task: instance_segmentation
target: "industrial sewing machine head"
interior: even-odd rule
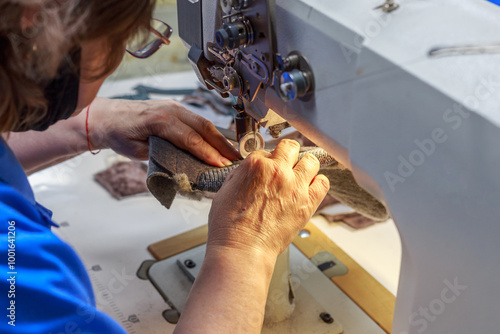
[[[180,24],[180,35],[189,48],[189,58],[200,80],[210,89],[214,89],[224,97],[231,95],[236,99],[234,108],[238,113],[235,118],[236,128],[236,136],[242,156],[246,157],[250,152],[264,147],[264,140],[258,131],[260,126],[268,128],[270,134],[276,138],[280,136],[282,130],[290,126],[287,120],[266,106],[265,97],[267,90],[274,90],[284,102],[292,101],[298,99],[305,101],[310,100],[314,93],[314,74],[307,60],[300,52],[294,51],[283,56],[277,53],[275,35],[273,29],[273,3],[266,1],[234,0],[204,2],[203,8],[202,2],[180,1],[178,5]],[[204,22],[203,28],[195,23],[193,27],[192,22]],[[211,19],[203,20],[205,15]]]
[[[497,257],[498,252],[500,180],[498,176],[500,131],[500,58],[497,45],[491,45],[500,35],[500,8],[484,0],[402,1],[398,5],[391,0],[316,1],[312,0],[178,0],[179,32],[189,50],[189,57],[201,82],[223,95],[232,94],[236,99],[238,141],[243,155],[262,147],[263,139],[255,133],[259,126],[267,127],[272,135],[278,136],[281,130],[291,125],[351,169],[359,184],[389,207],[401,234],[403,254],[393,333],[490,333],[498,331],[497,310],[500,306],[500,292],[495,278],[500,275]]]

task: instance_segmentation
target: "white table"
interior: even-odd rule
[[[106,150],[94,157],[88,153],[34,174],[29,179],[39,202],[54,211],[54,220],[62,226],[54,232],[75,248],[82,259],[93,283],[98,307],[109,314],[125,327],[129,333],[157,333],[161,329],[163,333],[173,332],[173,327],[162,318],[161,313],[169,308],[150,282],[138,279],[135,273],[142,262],[152,258],[146,247],[155,242],[195,228],[206,223],[211,204],[209,200],[195,202],[178,196],[170,210],[165,209],[151,196],[134,197],[119,201],[110,196],[104,189],[93,180],[93,174],[110,166],[117,158],[116,153]],[[396,295],[401,255],[401,246],[396,227],[392,221],[377,224],[362,230],[354,230],[343,224],[331,224],[319,216],[312,219],[318,227],[387,288]],[[132,88],[139,83],[164,89],[196,87],[197,80],[192,72],[105,83],[99,96],[107,97],[133,93]],[[203,111],[202,115],[223,126],[228,120]]]

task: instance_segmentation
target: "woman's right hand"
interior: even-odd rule
[[[300,146],[295,140],[282,140],[273,152],[258,151],[254,152],[241,163],[239,167],[229,174],[223,186],[217,194],[213,202],[209,218],[208,250],[215,248],[243,250],[247,252],[256,250],[275,258],[291,243],[293,239],[308,221],[326,195],[330,187],[328,179],[322,175],[317,175],[320,165],[316,157],[308,154],[297,163]]]
[[[209,217],[209,231],[206,256],[174,333],[260,333],[264,319],[266,300],[276,258],[290,243],[307,222],[329,190],[329,180],[322,175],[318,175],[319,163],[316,157],[308,154],[298,162],[299,145],[296,141],[282,140],[272,154],[264,151],[255,151],[241,163],[239,167],[229,174],[224,184],[215,197]]]

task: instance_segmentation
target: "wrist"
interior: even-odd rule
[[[271,279],[274,268],[276,262],[277,256],[272,253],[261,250],[257,248],[247,247],[236,247],[233,245],[220,245],[207,243],[207,247],[204,265],[216,267],[223,270],[239,271],[240,269],[247,273],[250,272],[257,273],[264,279]]]
[[[205,258],[201,269],[195,281],[179,322],[174,333],[260,333],[264,317],[266,301],[275,260],[259,251],[208,244]]]
[[[108,124],[104,124],[104,120],[100,119],[101,113],[107,109],[106,105],[108,100],[104,99],[98,99],[96,98],[89,106],[84,109],[85,117],[85,129],[86,139],[88,150],[93,154],[98,154],[93,152],[95,151],[100,152],[101,149],[106,149],[109,145],[106,144],[106,134],[104,129],[108,128]]]
[[[254,227],[256,223],[252,220],[250,220],[240,217],[226,217],[227,221],[223,222],[215,218],[215,216],[221,217],[225,215],[212,215],[212,211],[209,218],[209,232],[208,236],[207,247],[218,247],[224,249],[230,249],[236,252],[251,254],[268,258],[268,261],[274,261],[273,265],[282,250],[281,247],[281,240],[279,236],[272,238],[266,237],[266,232],[260,232]]]
[[[106,131],[103,130],[108,128],[108,126],[102,118],[100,113],[112,107],[109,99],[100,98],[96,98],[90,105],[82,109],[82,111],[75,118],[75,130],[81,138],[82,145],[86,148],[82,151],[91,151],[109,148],[106,142]]]

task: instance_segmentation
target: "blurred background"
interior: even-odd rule
[[[168,23],[174,30],[170,45],[161,47],[161,49],[148,59],[136,59],[126,53],[122,63],[116,72],[110,78],[110,80],[116,80],[154,75],[193,70],[187,58],[187,49],[185,48],[178,35],[178,24],[176,8],[176,0],[157,0],[157,6],[155,12],[154,17]]]

